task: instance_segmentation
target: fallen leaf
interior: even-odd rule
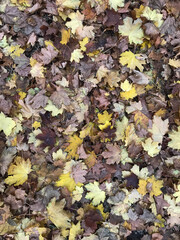
[[[16,157],[13,163],[12,162],[8,170],[8,174],[9,176],[5,179],[5,183],[11,185],[15,184],[14,185],[16,186],[21,185],[25,182],[26,182],[28,178],[28,174],[32,171],[31,167],[31,163],[29,159],[26,160],[26,162],[23,158],[19,157]]]

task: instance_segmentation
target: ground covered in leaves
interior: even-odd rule
[[[179,118],[180,74],[180,41],[179,20],[180,4],[179,0],[144,0],[140,1],[108,0],[0,0],[0,7],[0,168],[0,239],[11,240],[76,240],[118,240],[122,239],[133,240],[178,240],[180,233],[180,179],[180,122]]]

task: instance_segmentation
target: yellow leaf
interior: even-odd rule
[[[179,203],[180,201],[180,183],[177,188],[178,189],[177,192],[176,191],[173,195],[176,199],[176,203]]]
[[[71,215],[69,214],[63,209],[65,205],[65,199],[62,199],[59,203],[58,201],[57,203],[55,198],[53,198],[50,203],[49,203],[47,207],[48,217],[51,221],[57,228],[65,229],[70,227],[71,226],[70,221],[70,217]]]
[[[130,44],[134,43],[137,44],[141,44],[143,41],[143,35],[144,37],[143,30],[141,28],[142,21],[139,19],[135,20],[133,24],[133,19],[129,17],[126,17],[123,22],[125,24],[121,26],[119,26],[119,33],[123,35],[124,36],[128,36]]]
[[[174,149],[180,150],[180,125],[178,128],[178,131],[174,131],[173,129],[173,131],[169,133],[169,137],[171,140],[168,144],[168,146]]]
[[[106,111],[104,111],[103,114],[98,113],[98,123],[103,123],[99,125],[99,128],[102,130],[106,128],[112,124],[110,122],[112,118],[112,113],[110,114]]]
[[[82,197],[83,192],[83,188],[81,187],[76,185],[76,187],[72,194],[72,199],[73,203],[76,201],[80,201]]]
[[[97,205],[101,202],[104,202],[106,196],[104,191],[102,191],[99,187],[99,183],[96,181],[93,182],[95,183],[89,183],[85,185],[85,188],[90,192],[86,194],[85,198],[88,199],[92,200],[92,204],[96,206]]]
[[[65,45],[69,42],[71,30],[70,29],[66,30],[67,29],[62,29],[61,32],[62,38],[60,42],[60,43]]]
[[[138,55],[140,54],[135,54],[130,51],[126,51],[124,52],[120,55],[119,63],[120,62],[124,67],[127,63],[127,68],[128,66],[131,70],[135,70],[136,66],[142,73],[143,70],[143,66],[141,65],[145,63],[144,62],[140,60],[139,61],[136,57],[140,56]]]
[[[40,78],[44,78],[44,73],[45,69],[42,65],[41,63],[37,62],[34,64],[34,62],[32,61],[34,65],[32,67],[30,71],[32,77],[37,78],[35,77]]]
[[[80,234],[83,230],[82,228],[81,230],[80,220],[76,225],[74,224],[73,223],[70,229],[69,236],[69,240],[75,240],[77,234]]]
[[[142,16],[146,18],[151,21],[153,21],[156,27],[160,27],[162,25],[163,21],[162,19],[163,15],[163,14],[158,13],[158,10],[156,9],[152,10],[147,6],[146,6],[143,12]]]
[[[8,53],[8,55],[9,53],[12,58],[19,57],[20,57],[21,54],[24,53],[25,49],[24,51],[20,46],[21,45],[17,45],[13,46],[14,45],[11,46],[6,48],[6,49]]]
[[[41,127],[41,123],[36,121],[32,124],[32,127],[35,129],[39,129],[37,128]]]
[[[6,136],[9,136],[11,133],[13,129],[16,125],[15,121],[11,118],[10,117],[6,117],[4,113],[2,111],[0,114],[0,131],[3,130],[3,131]]]
[[[144,196],[147,192],[146,188],[147,184],[147,181],[143,179],[140,179],[139,182],[139,186],[137,190],[140,194]]]
[[[75,49],[71,54],[70,62],[71,60],[71,62],[74,61],[78,63],[80,62],[80,58],[81,60],[84,56],[80,49]]]
[[[128,119],[124,116],[121,121],[117,120],[116,123],[116,139],[114,140],[118,141],[120,140],[124,141],[125,137],[125,131],[128,125]]]
[[[72,137],[71,135],[68,141],[70,143],[68,147],[66,147],[65,151],[68,152],[68,159],[73,158],[75,158],[77,160],[79,156],[77,153],[77,151],[78,147],[82,144],[83,140],[76,135],[73,135]]]
[[[159,154],[161,148],[159,147],[159,143],[157,142],[153,142],[151,138],[149,138],[145,140],[145,143],[142,143],[142,145],[145,151],[147,151],[148,155],[152,157],[153,157]]]
[[[53,160],[56,160],[54,161],[59,160],[65,160],[66,158],[67,153],[65,153],[61,150],[63,149],[59,149],[57,152],[53,152],[52,157],[53,155]]]
[[[16,186],[20,185],[27,181],[28,177],[28,174],[32,171],[31,167],[31,163],[29,159],[26,160],[26,161],[22,158],[18,156],[17,158],[16,156],[14,163],[11,164],[8,170],[8,175],[12,175],[13,176],[9,176],[5,179],[5,183],[10,185],[14,184]]]
[[[52,116],[56,116],[63,113],[63,109],[61,109],[63,108],[59,109],[53,104],[51,100],[48,100],[48,104],[47,105],[44,109],[47,111],[51,112]]]
[[[65,7],[73,9],[77,9],[78,8],[80,4],[80,0],[62,0],[64,1],[60,0],[61,3],[62,1],[62,6]],[[58,0],[57,0],[58,2],[60,1]]]
[[[132,99],[137,96],[137,93],[135,88],[134,85],[131,89],[131,90],[124,92],[120,92],[120,96],[125,99],[127,100]]]
[[[127,79],[122,83],[121,84],[121,89],[124,91],[130,91],[132,88],[132,83],[131,85]]]
[[[86,125],[84,129],[80,131],[80,138],[83,139],[87,136],[91,136],[92,135],[92,131],[94,126],[94,123],[91,122],[87,125]]]
[[[77,29],[79,28],[83,28],[83,26],[82,22],[84,18],[84,15],[82,14],[78,11],[77,12],[73,12],[68,15],[68,17],[72,20],[68,22],[67,21],[66,25],[69,29],[70,27],[72,31],[72,34],[75,34]]]
[[[140,18],[140,17],[144,10],[145,6],[142,5],[141,4],[139,9],[137,8],[134,9],[136,13],[136,18]]]
[[[21,91],[17,94],[19,94],[21,100],[23,100],[26,96],[27,94],[24,92]]]
[[[118,7],[123,7],[124,5],[124,0],[109,0],[109,4],[111,8],[113,8],[116,12]]]
[[[180,68],[180,60],[179,59],[177,60],[173,59],[169,59],[169,65],[176,68]]]
[[[86,38],[83,38],[83,40],[79,42],[80,46],[80,48],[82,51],[86,51],[86,47],[85,46],[89,41],[88,37],[84,37]]]
[[[65,173],[67,174],[61,174],[58,181],[56,181],[56,186],[59,187],[67,187],[70,192],[71,192],[75,189],[76,185],[76,184],[73,178],[71,178],[70,173]]]
[[[150,195],[151,197],[156,196],[158,196],[163,192],[160,190],[163,186],[163,181],[161,180],[156,180],[154,176],[150,177],[152,178],[148,178],[148,183],[151,183],[152,185],[152,191],[151,189]]]

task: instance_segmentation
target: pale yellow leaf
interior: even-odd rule
[[[126,17],[123,22],[125,24],[120,26],[119,27],[119,33],[123,35],[124,36],[128,36],[130,44],[134,43],[137,44],[141,44],[143,42],[143,38],[144,36],[142,28],[141,29],[142,21],[139,19],[135,20],[133,24],[133,19],[129,17]]]
[[[93,182],[95,183],[89,183],[85,185],[85,188],[90,192],[86,194],[85,198],[88,199],[92,200],[92,204],[96,206],[97,205],[101,203],[99,202],[104,202],[106,196],[104,191],[102,191],[99,187],[99,183],[96,181]]]
[[[10,117],[6,117],[6,116],[2,111],[0,114],[0,131],[2,130],[6,136],[9,136],[11,133],[13,129],[16,125],[15,121],[11,118]]]
[[[55,198],[53,198],[50,203],[49,203],[47,207],[48,217],[53,223],[57,228],[65,229],[70,227],[71,226],[70,221],[70,217],[71,215],[69,214],[63,209],[65,205],[65,199],[62,199],[59,203],[58,201],[57,203]]]
[[[173,130],[173,131],[169,133],[169,137],[171,140],[168,144],[168,146],[174,149],[180,150],[180,125],[178,128],[178,131]]]

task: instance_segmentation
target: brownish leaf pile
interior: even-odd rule
[[[122,239],[133,240],[179,240],[180,204],[180,122],[179,118],[180,74],[180,39],[179,22],[180,2],[176,0],[144,0],[140,1],[110,0],[5,0],[0,3],[0,163],[0,239],[31,240],[78,240],[118,240]]]

